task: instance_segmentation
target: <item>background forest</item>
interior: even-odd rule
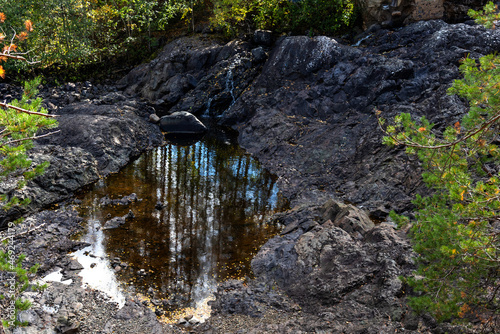
[[[332,34],[347,30],[354,22],[356,18],[353,0],[336,0],[332,1],[318,0],[290,1],[282,0],[85,0],[0,0],[0,9],[6,16],[5,26],[21,32],[23,21],[30,19],[34,28],[30,38],[18,44],[19,51],[29,52],[34,60],[40,61],[39,65],[61,73],[84,74],[85,68],[99,70],[99,64],[105,64],[108,69],[110,61],[124,65],[135,64],[149,57],[153,52],[170,39],[184,33],[208,31],[217,33],[223,38],[230,38],[257,29],[270,29],[277,33]],[[11,76],[29,68],[24,64],[12,62],[5,68]],[[32,64],[29,69],[34,70]]]

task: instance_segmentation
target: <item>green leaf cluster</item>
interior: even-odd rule
[[[279,33],[303,33],[308,32],[312,34],[333,34],[347,29],[352,26],[356,18],[355,2],[351,0],[304,0],[300,1],[278,0],[214,0],[212,23],[222,29],[227,36],[235,36],[241,31],[249,31],[256,28],[269,30]]]
[[[15,180],[17,190],[24,187],[28,180],[42,174],[49,162],[33,165],[26,152],[33,147],[32,138],[41,130],[54,127],[58,124],[54,119],[39,115],[30,114],[10,108],[1,109],[0,118],[0,181]],[[2,299],[7,298],[6,304],[14,303],[14,319],[3,319],[2,323],[4,327],[24,325],[17,318],[18,312],[28,309],[31,305],[29,301],[20,299],[19,295],[29,287],[29,274],[34,274],[39,267],[36,265],[27,270],[22,267],[22,263],[25,258],[24,253],[14,258],[13,248],[8,247],[10,239],[6,239],[3,243],[4,250],[0,250],[0,272],[12,274],[13,279],[11,284],[8,280],[3,280],[2,284],[8,284],[9,296],[0,296]],[[24,93],[21,100],[12,101],[10,105],[34,112],[46,114],[46,110],[41,107],[42,100],[36,96],[42,78],[37,78],[25,84]],[[0,209],[6,211],[15,206],[25,206],[31,202],[29,198],[20,199],[9,193],[0,194]],[[16,223],[20,223],[22,219],[9,223],[9,229]]]
[[[33,141],[41,131],[55,127],[57,123],[42,106],[42,99],[37,97],[39,84],[42,82],[40,77],[26,83],[21,100],[15,100],[8,104],[1,102],[0,113],[0,182],[5,185],[11,183],[15,187],[3,187],[5,193],[0,194],[0,210],[8,211],[15,206],[26,206],[30,202],[29,198],[20,199],[13,195],[15,191],[24,187],[29,180],[41,174],[49,164],[47,162],[36,165],[29,159],[27,153],[33,146]],[[27,300],[23,300],[19,297],[22,292],[27,290],[29,286],[29,275],[35,273],[38,268],[37,264],[27,270],[22,267],[22,263],[26,256],[22,254],[18,256],[15,255],[14,235],[11,234],[14,226],[23,220],[19,219],[14,222],[8,222],[7,229],[8,236],[2,242],[2,249],[0,249],[0,271],[2,278],[3,291],[7,291],[6,295],[0,295],[0,299],[5,309],[9,311],[6,319],[1,319],[4,327],[24,325],[17,318],[19,311],[27,310],[32,304]],[[17,59],[26,59],[4,51],[2,59],[6,61],[13,56]],[[7,43],[12,47],[11,41],[18,35],[15,31],[12,38]],[[27,31],[31,31],[29,21],[25,25]],[[36,288],[40,288],[37,284]]]
[[[439,321],[471,317],[487,323],[500,317],[499,283],[500,279],[500,154],[498,149],[500,128],[500,55],[488,55],[477,60],[466,58],[460,67],[463,79],[455,81],[448,93],[458,95],[468,100],[470,108],[468,113],[459,121],[440,132],[433,130],[434,126],[424,117],[415,121],[410,114],[401,114],[389,122],[379,117],[379,124],[386,134],[382,142],[388,145],[405,145],[408,153],[418,156],[424,170],[422,176],[427,186],[433,190],[432,196],[416,196],[414,203],[417,209],[413,220],[391,213],[400,225],[411,222],[411,236],[417,256],[418,269],[414,275],[405,279],[416,293],[409,298],[411,307],[418,312],[430,311]]]
[[[4,273],[10,273],[11,279],[7,279],[8,275],[3,276],[5,280],[2,282],[9,294],[4,295],[0,295],[0,300],[4,300],[6,304],[14,303],[14,322],[9,319],[2,319],[2,325],[7,328],[12,326],[15,327],[27,325],[27,323],[18,321],[18,313],[27,310],[31,307],[31,302],[28,300],[24,300],[18,297],[21,293],[31,288],[33,290],[42,290],[46,288],[46,285],[36,284],[30,287],[29,279],[29,275],[34,275],[37,271],[40,265],[35,265],[27,270],[23,268],[22,264],[26,256],[22,254],[15,259],[14,264],[11,263],[11,254],[0,249],[0,271]]]
[[[480,24],[484,26],[489,29],[495,29],[496,23],[500,18],[500,13],[499,13],[497,5],[490,1],[484,6],[482,10],[474,11],[476,10],[470,9],[467,14],[472,18],[475,19],[476,23]]]
[[[16,179],[18,189],[24,187],[27,181],[43,173],[48,164],[47,162],[36,165],[33,165],[31,160],[27,157],[27,151],[33,147],[33,142],[32,138],[42,129],[49,129],[54,127],[58,124],[55,119],[39,115],[30,114],[11,108],[5,108],[1,111],[0,118],[0,180],[12,179]],[[41,81],[40,77],[26,83],[22,99],[12,101],[11,105],[15,107],[44,114],[48,113],[46,109],[42,108],[42,99],[36,96]],[[10,194],[0,194],[0,198],[3,210],[8,210],[15,205],[28,205],[29,199],[20,200]]]

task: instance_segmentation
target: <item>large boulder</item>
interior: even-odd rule
[[[124,89],[125,93],[131,95],[138,95],[155,105],[159,116],[163,116],[173,112],[187,110],[196,115],[205,114],[215,116],[220,115],[234,103],[242,92],[253,80],[259,72],[265,57],[265,52],[251,52],[255,48],[255,44],[238,40],[232,41],[224,45],[214,40],[197,37],[185,37],[177,40],[165,46],[163,50],[157,58],[150,63],[141,65],[122,78],[119,83],[119,87]]]
[[[166,116],[161,117],[159,125],[162,132],[170,134],[201,134],[206,132],[207,130],[206,126],[197,118],[192,114],[188,112],[184,111],[179,111]]]

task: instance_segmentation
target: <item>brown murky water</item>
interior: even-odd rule
[[[146,153],[117,174],[100,181],[78,197],[82,200],[81,213],[88,221],[87,235],[82,238],[94,245],[79,253],[79,258],[87,256],[93,268],[86,268],[87,274],[94,277],[116,275],[118,290],[126,288],[161,301],[161,307],[169,311],[189,307],[211,295],[219,282],[228,278],[239,278],[251,275],[250,260],[263,243],[278,233],[280,227],[269,223],[268,216],[284,207],[284,201],[280,197],[273,177],[259,166],[258,162],[247,155],[220,131],[218,136],[210,135],[192,146],[179,146],[171,144]],[[136,216],[118,228],[104,231],[99,228],[112,217],[123,216],[131,210]],[[101,206],[98,202],[105,196],[116,199],[136,193],[139,200],[128,205]],[[164,204],[163,209],[154,208],[159,201]],[[121,263],[119,271],[115,271],[117,263]]]

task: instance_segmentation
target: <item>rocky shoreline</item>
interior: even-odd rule
[[[15,239],[20,249],[29,249],[27,263],[42,263],[40,276],[60,267],[73,284],[54,283],[43,293],[26,293],[35,306],[23,315],[30,325],[14,333],[177,333],[183,328],[159,323],[153,312],[132,296],[120,310],[99,293],[80,287],[77,266],[65,254],[85,246],[69,238],[81,228],[71,200],[74,191],[120,169],[143,151],[162,144],[163,138],[157,126],[148,121],[150,115],[184,111],[216,117],[220,123],[238,130],[240,144],[278,177],[280,190],[291,202],[291,209],[273,218],[285,226],[281,234],[267,242],[251,262],[255,278],[247,282],[229,281],[221,284],[212,305],[214,314],[206,323],[186,327],[193,332],[220,333],[393,333],[401,331],[412,333],[472,333],[475,329],[435,323],[431,317],[414,317],[405,305],[405,296],[410,292],[397,277],[410,274],[413,268],[412,251],[404,231],[396,230],[386,217],[390,210],[409,211],[414,193],[424,191],[417,163],[402,152],[382,146],[374,111],[380,109],[386,118],[404,112],[426,117],[439,126],[450,124],[466,111],[466,102],[445,92],[460,75],[458,67],[462,58],[468,55],[474,58],[500,50],[500,33],[471,24],[449,24],[438,20],[417,23],[395,30],[374,29],[364,35],[358,47],[344,45],[329,37],[282,36],[272,43],[272,36],[260,33],[249,39],[222,44],[204,36],[185,37],[170,43],[156,59],[133,70],[114,86],[97,88],[88,83],[70,84],[44,92],[45,101],[51,112],[58,114],[61,132],[38,143],[32,159],[49,159],[51,166],[45,175],[30,183],[22,194],[35,198],[30,208],[33,213],[52,203],[70,199],[57,210],[31,214],[25,227],[32,229]],[[2,221],[18,215],[24,212],[10,212]]]

